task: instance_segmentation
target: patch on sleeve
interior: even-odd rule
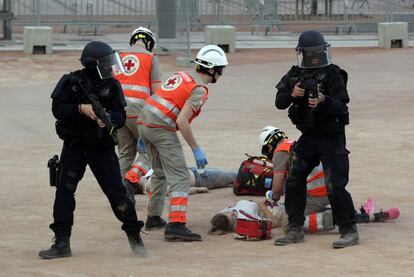
[[[180,86],[182,82],[182,77],[176,73],[169,78],[162,84],[162,89],[166,91],[170,91],[174,90]]]

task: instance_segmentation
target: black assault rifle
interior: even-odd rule
[[[83,95],[87,102],[89,102],[92,106],[94,112],[98,118],[99,119],[105,124],[105,128],[108,130],[109,134],[112,138],[115,145],[118,143],[117,136],[117,128],[113,123],[109,115],[105,110],[101,104],[98,99],[98,96],[93,93],[91,93],[92,87],[85,88],[84,84],[79,79],[77,83],[78,84],[82,91]]]
[[[320,91],[320,85],[317,80],[312,78],[308,79],[307,80],[305,76],[303,76],[299,78],[300,86],[303,90],[304,89],[309,98],[318,98],[318,94]]]

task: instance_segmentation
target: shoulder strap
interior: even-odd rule
[[[265,165],[266,167],[267,163],[271,163],[273,161],[270,161],[267,157],[263,156],[252,156],[246,153],[245,154],[248,158],[249,161],[252,161],[257,160],[262,162],[264,167]]]

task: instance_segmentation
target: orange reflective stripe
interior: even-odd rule
[[[141,177],[145,175],[147,172],[147,170],[137,164],[133,164],[131,169],[126,173],[125,178],[126,179],[133,183],[137,183],[140,181]]]
[[[146,86],[142,86],[138,84],[131,83],[129,84],[122,84],[121,86],[124,92],[125,91],[130,91],[143,92],[149,95],[150,95],[152,89]]]
[[[174,212],[170,212],[169,215],[169,221],[172,222],[186,223],[186,212],[178,211]]]
[[[151,97],[146,100],[145,104],[147,109],[151,111],[154,115],[155,114],[159,117],[165,122],[171,126],[175,125],[176,123],[175,122],[177,118],[178,114],[173,113],[171,109],[157,102]]]
[[[187,206],[188,200],[188,198],[186,197],[172,197],[170,201],[170,205],[172,206],[179,205]]]
[[[178,130],[175,128],[171,128],[166,126],[153,124],[148,124],[142,121],[137,121],[137,125],[142,125],[146,126],[150,128],[160,128],[175,132]]]
[[[125,97],[131,97],[140,99],[144,99],[145,100],[149,98],[149,94],[144,92],[138,91],[126,90],[122,91],[124,92]]]
[[[318,230],[317,222],[317,218],[316,213],[311,213],[309,216],[309,231],[312,233],[316,233]]]
[[[132,170],[129,170],[126,174],[125,179],[126,179],[132,183],[138,183],[140,180],[140,176],[137,174],[138,173]]]
[[[160,96],[156,94],[155,94],[146,102],[153,106],[159,109],[164,114],[168,116],[175,121],[179,114],[181,110],[181,109],[172,102],[168,100],[167,100]]]
[[[185,223],[186,221],[186,212],[188,200],[188,193],[184,192],[180,192],[174,191],[175,192],[171,192],[169,217],[170,222],[176,222]]]
[[[327,196],[327,191],[325,186],[321,186],[323,187],[319,187],[308,190],[307,193],[309,196],[316,197],[323,197]]]
[[[308,184],[309,183],[317,179],[324,177],[324,175],[323,171],[320,171],[308,179],[307,180]]]
[[[323,170],[320,170],[321,167],[316,167],[308,178],[307,181],[307,193],[309,196],[316,197],[324,197],[327,195],[327,191],[324,182],[324,174]]]
[[[143,176],[147,174],[148,170],[145,169],[137,164],[133,164],[132,167],[138,169],[141,173],[142,175],[140,176]]]

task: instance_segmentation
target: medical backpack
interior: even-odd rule
[[[236,179],[233,184],[233,191],[236,196],[245,195],[264,196],[267,190],[271,190],[271,185],[269,188],[265,187],[265,178],[273,178],[273,168],[271,160],[264,156],[251,156],[246,153],[247,159],[242,162],[238,171]]]

